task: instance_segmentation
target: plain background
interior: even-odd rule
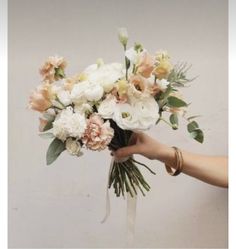
[[[50,55],[58,54],[63,56],[69,61],[67,75],[77,73],[101,56],[105,62],[122,61],[122,49],[117,38],[117,27],[124,26],[128,28],[131,46],[135,41],[140,42],[152,53],[160,49],[168,50],[174,62],[187,61],[193,64],[190,74],[199,76],[190,87],[183,90],[185,99],[192,103],[189,109],[189,114],[201,114],[199,121],[205,133],[205,141],[203,145],[197,143],[188,136],[184,121],[179,131],[172,131],[164,123],[147,132],[164,143],[196,152],[211,155],[227,155],[227,120],[228,116],[227,75],[227,1],[221,0],[149,0],[145,1],[133,0],[124,1],[106,0],[99,1],[73,0],[68,1],[56,0],[9,0],[9,246],[22,248],[125,247],[126,219],[126,202],[111,195],[111,216],[105,224],[99,224],[105,212],[105,191],[110,158],[108,152],[97,153],[87,151],[84,156],[78,159],[63,153],[52,166],[46,166],[45,154],[50,141],[39,138],[37,134],[39,115],[27,109],[28,95],[40,82],[38,69],[42,62]],[[228,190],[209,185],[187,176],[181,175],[175,178],[167,175],[162,163],[136,157],[146,163],[158,173],[154,176],[143,170],[152,188],[145,198],[140,196],[138,200],[136,227],[135,247],[200,248],[227,248],[228,205]]]

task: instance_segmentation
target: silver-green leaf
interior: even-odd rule
[[[51,143],[48,148],[46,157],[47,165],[49,165],[53,163],[57,158],[65,149],[65,145],[62,141],[57,138],[55,138]]]
[[[175,107],[180,108],[178,107],[183,107],[187,106],[187,103],[180,99],[174,96],[169,96],[167,99],[167,105],[170,107]]]

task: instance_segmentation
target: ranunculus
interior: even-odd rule
[[[140,58],[140,59],[137,66],[137,73],[141,74],[143,77],[148,78],[149,78],[154,68],[154,60],[152,56],[146,52],[144,52]]]
[[[53,123],[53,127],[52,131],[54,135],[55,136],[60,139],[60,140],[65,141],[67,137],[81,138],[85,130],[86,126],[86,121],[85,116],[79,113],[74,113],[72,107],[67,107],[67,108],[61,111],[58,115]]]
[[[137,112],[136,114],[134,107],[127,103],[120,103],[118,104],[117,104],[114,111],[114,115],[113,119],[117,124],[119,127],[125,130],[136,130],[138,127],[138,123]]]
[[[104,122],[102,118],[97,114],[93,113],[87,121],[87,127],[82,138],[82,142],[84,143],[86,147],[92,150],[99,151],[104,150],[111,141],[113,137],[114,133],[114,131],[110,126],[109,120],[104,123]]]
[[[84,91],[85,96],[88,101],[97,101],[101,99],[104,93],[104,91],[101,85],[97,83],[90,83]]]
[[[62,78],[64,78],[64,70],[67,64],[64,58],[62,57],[54,56],[50,56],[52,57],[49,57],[40,69],[40,74],[42,75],[43,79],[43,80],[47,80],[51,83],[54,81],[56,81]]]
[[[110,119],[114,116],[113,115],[116,104],[116,99],[113,95],[109,94],[110,95],[107,95],[106,99],[103,100],[100,104],[98,108],[98,113],[105,119]]]
[[[52,101],[51,87],[49,84],[45,83],[37,87],[37,89],[31,94],[29,102],[29,108],[30,108],[37,111],[42,112],[49,108],[52,104],[51,99]]]
[[[74,139],[70,137],[70,139],[69,137],[66,141],[66,149],[68,152],[70,154],[74,156],[80,156],[84,153],[81,152],[81,147],[80,142],[75,139]]]
[[[150,98],[146,98],[141,101],[136,101],[138,102],[134,103],[134,109],[136,113],[138,120],[138,125],[137,130],[147,130],[154,126],[159,117],[159,107],[157,103],[153,97],[148,97]]]

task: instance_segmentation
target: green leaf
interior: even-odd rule
[[[189,121],[192,119],[194,119],[198,117],[201,117],[201,115],[193,115],[195,116],[191,116],[186,119]]]
[[[173,90],[173,89],[170,84],[169,84],[165,92],[164,92],[160,95],[160,99],[164,99],[168,97],[169,95]]]
[[[131,64],[129,59],[126,57],[125,56],[126,67],[127,71],[130,67],[130,63]]]
[[[53,163],[57,158],[65,149],[65,145],[62,141],[57,138],[55,138],[51,143],[48,148],[46,157],[47,165],[49,165]]]
[[[52,124],[54,120],[50,121],[48,121],[43,130],[44,132],[51,129],[53,126],[53,124]]]
[[[172,124],[172,128],[175,130],[178,129],[178,118],[177,114],[171,114],[169,118],[170,122]]]
[[[54,138],[54,137],[53,133],[39,133],[39,136],[43,138]]]
[[[167,105],[171,107],[175,107],[179,108],[177,107],[182,107],[187,106],[187,103],[180,99],[174,96],[169,96],[167,99]]]
[[[203,143],[204,139],[204,135],[202,130],[201,129],[197,129],[191,132],[190,133],[191,137],[195,139],[197,141],[201,143]]]
[[[188,132],[190,132],[190,133],[199,128],[199,126],[197,122],[195,121],[190,122],[187,126]]]

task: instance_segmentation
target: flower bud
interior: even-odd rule
[[[118,36],[121,43],[124,47],[126,47],[128,40],[128,33],[126,28],[119,28],[118,31]]]

